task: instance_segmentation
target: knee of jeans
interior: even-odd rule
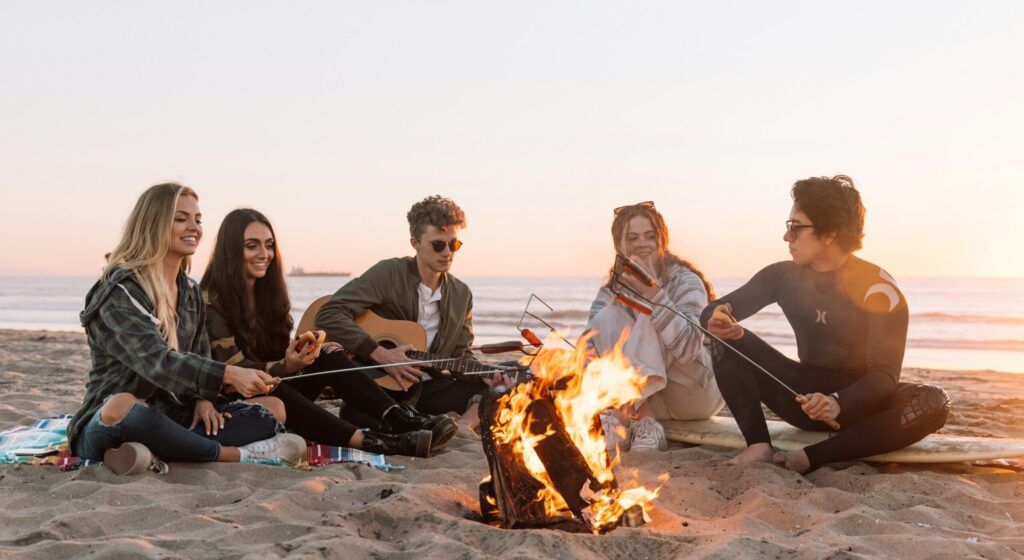
[[[128,414],[135,405],[146,406],[145,403],[130,393],[118,393],[107,398],[99,411],[99,423],[106,426],[114,426],[121,422]]]
[[[270,412],[279,423],[284,424],[287,417],[287,412],[283,401],[275,397],[267,397],[261,400],[260,405]]]

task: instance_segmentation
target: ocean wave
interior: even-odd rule
[[[911,314],[911,321],[922,320],[939,322],[968,323],[997,324],[1010,325],[1024,324],[1024,317],[1004,316],[971,315],[963,314],[954,314],[939,312],[930,312],[926,313]]]

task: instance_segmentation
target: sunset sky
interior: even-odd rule
[[[668,219],[675,251],[699,263],[713,277],[749,275],[771,262],[789,258],[782,237],[792,182],[811,175],[849,174],[857,181],[868,209],[864,256],[899,276],[1024,276],[1024,56],[1024,4],[1017,2],[782,2],[760,3],[656,2],[240,2],[4,2],[0,11],[0,235],[7,241],[0,274],[97,274],[138,194],[151,184],[176,179],[197,189],[207,226],[197,268],[201,270],[223,214],[238,206],[253,206],[272,218],[288,265],[359,272],[381,258],[410,253],[405,211],[427,194],[447,194],[464,207],[470,223],[454,270],[461,275],[600,275],[609,265],[611,208],[652,199]]]

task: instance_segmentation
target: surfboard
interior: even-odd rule
[[[947,463],[1024,457],[1024,439],[977,437],[933,434],[921,441],[904,449],[864,458],[863,461],[909,463]],[[736,449],[746,449],[746,443],[738,427],[732,418],[716,416],[706,420],[692,421],[662,421],[668,440],[698,445],[711,445]],[[784,451],[795,450],[827,439],[830,435],[825,432],[813,432],[801,430],[781,421],[767,421],[774,448]]]

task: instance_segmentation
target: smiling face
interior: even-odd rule
[[[625,233],[624,245],[622,249],[625,256],[634,258],[643,262],[652,262],[661,255],[661,249],[658,245],[658,233],[648,216],[636,215],[629,220]]]
[[[181,258],[193,256],[202,237],[201,214],[199,210],[197,199],[186,194],[182,194],[178,199],[173,220],[168,255],[173,258]]]
[[[428,225],[418,239],[412,238],[411,243],[416,252],[417,263],[431,273],[445,273],[449,271],[452,265],[454,254],[450,247],[450,243],[456,239],[460,228],[450,225],[442,229],[432,225]],[[443,242],[442,251],[436,251],[433,246],[435,242]]]
[[[243,237],[243,260],[247,279],[256,280],[265,276],[275,256],[275,240],[271,229],[264,223],[257,221],[253,221],[246,227]]]

